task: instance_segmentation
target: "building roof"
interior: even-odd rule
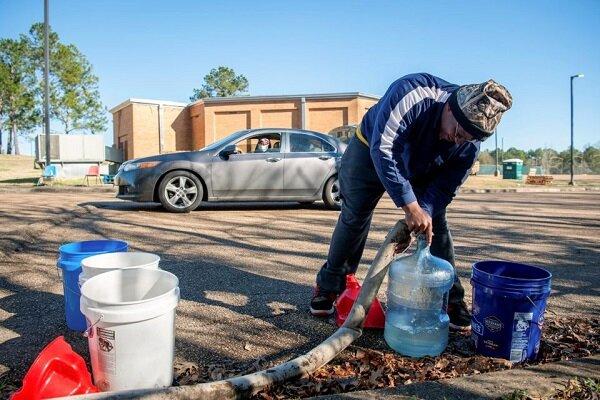
[[[165,106],[170,106],[185,107],[189,104],[186,103],[169,101],[167,101],[148,99],[130,98],[114,107],[109,110],[110,113],[114,113],[131,104],[135,103],[142,104],[158,105]]]
[[[303,94],[295,95],[276,95],[254,96],[215,97],[198,100],[192,103],[186,103],[148,99],[130,98],[110,109],[109,112],[114,113],[129,105],[134,103],[155,105],[185,107],[202,102],[205,104],[212,104],[238,102],[278,101],[279,100],[297,100],[303,98],[308,100],[321,99],[344,99],[360,97],[375,100],[379,100],[378,96],[356,92],[344,92],[342,93]]]
[[[295,100],[303,98],[312,100],[317,99],[343,99],[359,97],[375,100],[379,100],[379,97],[374,95],[366,94],[359,92],[345,92],[341,93],[333,93],[311,94],[285,95],[246,96],[217,97],[201,99],[189,104],[192,105],[202,102],[208,104],[238,102],[276,101],[281,100]]]

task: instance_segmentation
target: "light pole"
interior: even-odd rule
[[[50,143],[50,123],[49,100],[49,0],[44,0],[44,45],[45,49],[44,88],[44,111],[45,133],[45,152],[46,166],[50,165],[51,154]]]
[[[570,171],[570,180],[569,185],[574,185],[574,120],[573,115],[574,117],[573,96],[573,80],[576,78],[582,78],[585,76],[582,74],[578,74],[570,77],[570,95],[571,103],[570,101],[571,109],[571,141],[570,156],[571,160]]]
[[[495,169],[494,176],[499,176],[498,153],[498,145],[497,130],[496,128],[494,132],[495,140]]]

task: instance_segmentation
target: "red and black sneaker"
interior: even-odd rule
[[[326,317],[334,313],[334,305],[337,298],[337,294],[331,292],[327,292],[316,286],[314,289],[313,294],[310,305],[310,311],[313,316]]]
[[[451,330],[467,332],[471,329],[471,315],[464,301],[459,302],[461,303],[452,304],[448,304],[447,312],[450,320],[449,326]]]

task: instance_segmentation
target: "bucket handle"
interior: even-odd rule
[[[538,307],[529,296],[525,296],[533,306],[537,309],[538,309]],[[545,311],[551,313],[556,316],[557,315],[556,313],[552,311],[547,308],[546,307]]]
[[[93,330],[94,326],[100,322],[103,319],[104,315],[102,314],[101,313],[97,320],[86,329],[82,334],[82,336],[87,338],[89,337],[93,334]]]

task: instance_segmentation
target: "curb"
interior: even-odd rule
[[[116,187],[112,186],[89,186],[91,187],[83,186],[47,186],[31,187],[9,186],[11,185],[4,186],[0,185],[0,192],[6,193],[9,192],[25,192],[56,193],[116,193]]]
[[[564,188],[497,188],[479,189],[461,188],[458,193],[465,194],[472,194],[495,193],[546,193],[569,192],[579,193],[588,192],[596,192],[600,191],[600,187],[588,187],[572,188],[566,187]]]
[[[600,354],[594,356],[572,360],[544,364],[523,368],[519,368],[443,380],[420,382],[394,388],[359,391],[335,395],[317,396],[310,399],[321,400],[409,400],[425,399],[468,400],[484,400],[497,399],[519,390],[525,391],[529,397],[538,398],[544,398],[551,395],[558,389],[563,389],[565,384],[571,379],[578,377],[597,379],[600,374]]]

